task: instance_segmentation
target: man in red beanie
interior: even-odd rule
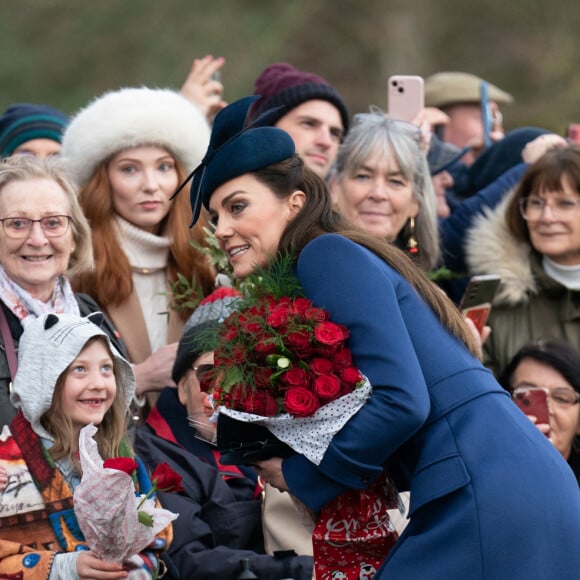
[[[250,121],[255,119],[262,113],[277,106],[281,108],[269,119],[269,123],[288,132],[295,142],[296,150],[307,166],[321,177],[326,178],[335,160],[339,144],[348,128],[349,116],[344,102],[335,89],[324,79],[316,74],[300,71],[286,63],[274,63],[265,68],[256,80],[254,94],[261,96],[250,111]]]

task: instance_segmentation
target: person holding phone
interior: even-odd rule
[[[549,434],[550,439],[557,449],[568,462],[580,484],[580,353],[567,342],[557,339],[541,339],[524,345],[511,360],[500,376],[500,383],[516,397],[518,391],[543,389],[547,394],[548,425],[537,425],[542,432]],[[533,416],[532,420],[538,424],[537,417]]]
[[[503,117],[500,107],[513,102],[513,96],[498,87],[473,74],[462,72],[441,72],[432,75],[425,79],[425,102],[427,106],[436,107],[444,111],[449,117],[449,122],[442,126],[440,138],[460,148],[468,147],[472,150],[462,158],[465,165],[471,165],[486,146],[486,136],[489,143],[501,140],[504,136]],[[484,84],[484,99],[482,102],[482,81]]]
[[[502,279],[488,322],[493,332],[484,345],[484,362],[497,375],[523,345],[532,340],[547,336],[564,339],[580,350],[580,219],[580,145],[560,145],[547,152],[528,168],[517,188],[492,211],[477,217],[472,228],[467,233],[466,255],[471,274],[498,274]]]

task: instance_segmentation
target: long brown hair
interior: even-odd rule
[[[86,342],[81,352],[97,341],[102,341],[105,345],[113,363],[113,367],[117,388],[117,392],[110,409],[106,412],[95,436],[100,455],[104,459],[119,456],[121,442],[124,442],[124,447],[128,445],[125,438],[128,416],[128,411],[125,400],[121,391],[122,387],[118,366],[105,337],[101,336],[94,336]],[[66,458],[79,469],[78,459],[74,455],[75,442],[73,438],[74,429],[70,417],[64,415],[62,401],[63,391],[70,364],[57,379],[50,408],[41,418],[41,424],[54,438],[54,444],[49,450],[50,455],[56,460]]]
[[[423,272],[400,250],[394,246],[350,225],[333,209],[329,191],[324,181],[303,165],[302,160],[296,155],[289,159],[257,171],[253,174],[259,181],[270,188],[277,197],[285,198],[298,189],[305,193],[305,202],[300,212],[288,225],[282,235],[278,249],[278,253],[298,255],[307,244],[315,238],[325,233],[338,233],[367,248],[381,258],[407,280],[419,293],[425,301],[434,311],[444,326],[453,334],[462,340],[472,353],[477,357],[478,353],[473,337],[456,306],[437,286],[428,280]]]
[[[96,266],[94,271],[77,276],[72,281],[73,287],[76,291],[86,293],[92,296],[100,306],[106,310],[109,306],[121,304],[127,300],[133,289],[132,273],[128,258],[123,251],[118,240],[114,222],[115,211],[112,199],[112,192],[107,169],[108,160],[101,163],[80,193],[80,202],[92,229],[93,242]],[[192,241],[204,245],[203,227],[208,223],[204,214],[194,227],[190,229],[191,212],[187,195],[178,195],[173,201],[169,212],[161,225],[169,233],[171,240],[168,262],[168,278],[170,283],[176,281],[179,273],[190,279],[195,276],[204,297],[213,290],[213,272],[204,255],[191,245]],[[185,173],[180,163],[175,159],[179,182],[183,181]],[[178,314],[184,321],[192,311],[183,308]]]

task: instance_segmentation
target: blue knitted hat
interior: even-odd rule
[[[64,130],[69,121],[68,117],[62,112],[49,106],[24,103],[19,103],[9,106],[0,118],[0,157],[10,156],[21,144],[34,139],[45,138],[61,143]]]
[[[267,126],[271,114],[276,114],[278,109],[268,110],[250,125],[246,126],[248,111],[258,96],[249,96],[236,101],[220,111],[214,121],[208,149],[201,163],[180,187],[177,192],[193,177],[190,193],[192,212],[192,226],[199,217],[202,204],[207,208],[212,194],[223,183],[247,173],[255,171],[292,157],[295,152],[295,145],[289,134],[278,128]]]

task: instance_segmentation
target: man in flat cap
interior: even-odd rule
[[[425,106],[436,107],[444,111],[449,117],[449,122],[441,128],[441,136],[443,140],[461,148],[470,147],[471,151],[462,158],[465,164],[470,165],[481,151],[490,143],[502,139],[504,135],[500,105],[513,103],[513,97],[498,87],[473,74],[461,72],[439,72],[425,79]],[[488,114],[489,129],[487,136],[484,126],[484,113]]]

